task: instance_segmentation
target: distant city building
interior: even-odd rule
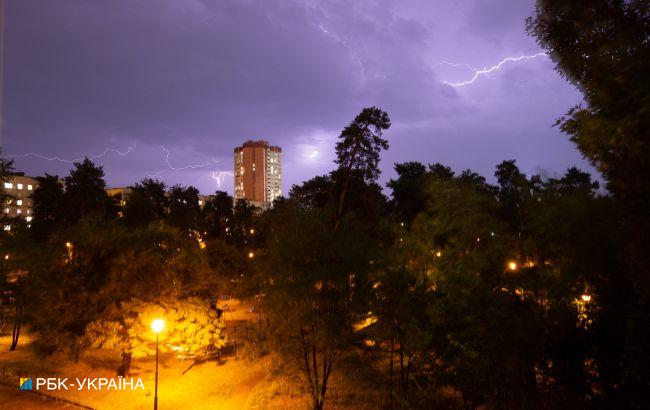
[[[270,146],[268,142],[263,140],[253,141],[249,140],[240,147],[234,148],[234,201],[242,199],[256,206],[263,208],[269,207],[277,197],[282,196],[282,182],[281,148],[276,146]]]
[[[27,223],[30,223],[33,217],[33,202],[31,196],[33,192],[38,186],[38,181],[34,178],[18,174],[9,177],[6,181],[2,182],[2,188],[5,194],[9,196],[6,202],[2,206],[2,212],[6,217],[13,218],[24,218]],[[6,225],[4,229],[8,229]]]

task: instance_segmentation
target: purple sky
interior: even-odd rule
[[[293,184],[333,169],[333,148],[340,130],[365,106],[376,105],[389,112],[393,125],[386,135],[392,148],[382,156],[382,183],[393,175],[392,164],[403,161],[442,162],[458,170],[469,168],[490,177],[498,161],[515,158],[526,173],[543,171],[552,177],[573,165],[592,170],[565,136],[552,126],[555,119],[581,100],[580,94],[557,74],[546,55],[510,61],[462,86],[449,85],[471,81],[477,70],[490,69],[507,57],[531,56],[542,51],[524,31],[524,19],[533,12],[533,0],[339,1],[309,0],[6,0],[5,97],[5,124],[2,143],[4,154],[35,154],[69,160],[89,155],[105,168],[109,186],[129,185],[151,174],[169,183],[195,184],[204,194],[216,191],[215,172],[232,170],[232,149],[247,139],[263,138],[283,148],[284,192]],[[29,174],[66,174],[71,164],[30,155],[15,157],[17,168]],[[226,174],[221,188],[232,193],[232,177]]]

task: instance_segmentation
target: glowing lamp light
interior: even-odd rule
[[[164,320],[160,319],[156,319],[152,321],[151,326],[152,330],[156,333],[161,333],[164,328],[165,325]]]
[[[508,269],[512,271],[516,271],[518,266],[517,267],[517,263],[514,261],[510,261],[508,264]]]
[[[581,299],[586,303],[590,302],[591,300],[591,295],[586,294],[582,294],[584,295],[581,295]]]
[[[248,254],[248,258],[252,258],[251,259],[254,257],[254,253],[253,252],[249,252]]]
[[[67,248],[71,248],[72,247],[72,243],[70,242],[66,242],[65,245]]]
[[[442,254],[441,251],[437,251],[435,255],[436,255],[436,257],[440,258]]]

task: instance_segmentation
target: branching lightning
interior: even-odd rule
[[[180,171],[184,170],[202,168],[207,166],[210,165],[209,162],[204,162],[192,165],[189,165],[181,167],[175,167],[171,165],[170,158],[170,151],[166,148],[163,146],[159,146],[165,153],[165,162],[166,164],[169,168],[170,169],[174,171]]]
[[[83,161],[84,157],[77,158],[70,160],[57,157],[58,156],[50,157],[42,154],[31,152],[21,154],[8,154],[3,157],[17,158],[34,157],[49,161],[55,161],[69,164],[73,164],[77,162]],[[100,154],[89,157],[88,158],[93,161],[101,158],[105,156],[109,153],[114,153],[120,156],[125,156],[132,152],[136,147],[138,145],[134,142],[132,146],[128,147],[127,151],[120,151],[117,149],[111,148],[107,148]]]
[[[212,178],[215,179],[218,188],[221,188],[226,176],[233,176],[235,175],[231,172],[227,171],[216,171],[212,172]]]
[[[159,146],[165,153],[165,162],[169,169],[173,171],[181,171],[193,169],[203,168],[211,165],[210,162],[206,161],[199,163],[194,164],[181,167],[175,167],[171,164],[170,159],[171,152],[164,146]],[[216,182],[217,188],[221,188],[226,176],[234,176],[233,172],[227,171],[213,171],[211,176]],[[161,170],[149,175],[150,179],[159,176],[166,171]],[[214,164],[219,164],[220,161],[212,157],[211,160]]]
[[[524,55],[517,57],[508,57],[502,60],[497,64],[489,68],[486,67],[480,70],[477,70],[465,64],[452,63],[444,61],[436,64],[436,65],[440,65],[444,64],[452,66],[462,66],[470,68],[474,73],[473,77],[469,80],[461,82],[455,83],[444,81],[442,83],[455,87],[460,87],[474,83],[479,77],[490,73],[497,70],[501,69],[503,65],[512,62],[516,62],[528,60],[543,56],[547,56],[546,53],[541,52],[533,55]]]

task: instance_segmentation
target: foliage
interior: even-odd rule
[[[610,286],[620,293],[620,300],[610,308],[609,316],[619,315],[620,322],[612,327],[608,333],[616,336],[605,339],[601,349],[612,352],[609,363],[620,363],[617,371],[613,365],[603,387],[610,402],[615,403],[632,396],[648,405],[646,387],[650,384],[647,369],[650,364],[650,349],[646,346],[650,334],[647,323],[650,318],[650,287],[647,280],[647,268],[650,263],[650,254],[647,250],[647,239],[650,234],[650,213],[647,205],[650,200],[650,170],[647,159],[650,155],[648,130],[650,126],[650,81],[647,74],[650,70],[650,9],[647,1],[600,0],[586,3],[555,0],[538,0],[536,14],[527,20],[527,32],[537,38],[538,43],[549,51],[558,72],[582,91],[585,105],[575,106],[557,122],[584,156],[602,173],[618,206],[612,215],[625,233],[624,244],[623,275],[616,275]]]
[[[147,178],[131,187],[124,209],[124,222],[130,226],[146,226],[154,221],[160,221],[165,219],[169,202],[165,192],[166,186],[164,182]]]
[[[86,218],[76,225],[53,235],[47,245],[50,252],[48,263],[35,272],[35,284],[41,307],[34,312],[34,327],[39,345],[46,351],[54,351],[69,347],[75,357],[88,346],[83,336],[87,325],[97,319],[111,304],[136,297],[146,301],[164,298],[181,298],[200,293],[209,294],[215,280],[209,273],[206,262],[196,242],[179,235],[175,229],[161,225],[135,230],[128,230],[117,222]]]
[[[172,351],[185,358],[193,357],[200,358],[210,354],[225,344],[225,336],[220,312],[201,298],[188,298],[186,299],[173,299],[168,302],[155,303],[134,299],[110,306],[100,318],[90,323],[87,327],[85,335],[91,346],[113,349],[130,353],[134,358],[149,356],[155,354],[155,334],[151,328],[152,320],[162,318],[165,322],[165,327],[160,336],[160,351]]]
[[[65,190],[65,205],[69,222],[73,222],[85,217],[93,213],[97,213],[110,218],[116,216],[116,205],[106,192],[105,189],[104,173],[102,167],[94,164],[86,157],[83,162],[74,162],[74,168],[67,177],[64,178]]]
[[[214,196],[206,202],[201,212],[201,217],[199,230],[203,232],[208,238],[217,238],[225,241],[231,232],[234,224],[233,203],[233,198],[223,191],[217,191]]]
[[[339,137],[340,141],[336,145],[336,162],[340,169],[345,169],[351,172],[359,171],[366,181],[375,181],[379,174],[378,166],[381,149],[388,149],[388,141],[382,138],[382,131],[389,128],[391,124],[387,113],[376,107],[369,107],[362,110],[349,125],[344,128]]]
[[[175,185],[170,189],[169,196],[169,208],[168,223],[172,226],[178,228],[182,231],[189,231],[197,228],[200,212],[199,201],[198,196],[199,192],[197,188],[193,187],[184,187],[179,185]]]
[[[37,177],[38,185],[31,196],[34,204],[33,211],[33,219],[32,226],[34,237],[40,241],[44,241],[57,226],[62,226],[65,222],[65,216],[66,212],[65,207],[65,195],[63,185],[57,175],[50,175],[45,172],[44,176]]]
[[[287,357],[302,367],[315,408],[322,408],[326,397],[328,379],[340,355],[354,344],[357,337],[352,330],[352,325],[366,314],[364,299],[368,282],[368,273],[372,266],[370,262],[377,250],[370,236],[361,227],[343,223],[341,230],[334,230],[329,213],[317,208],[303,210],[293,201],[289,201],[276,213],[265,251],[265,268],[260,279],[263,283],[262,292],[266,294],[263,309],[271,318],[279,349]]]

